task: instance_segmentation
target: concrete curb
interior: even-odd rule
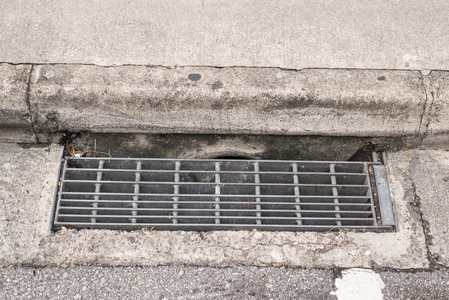
[[[236,68],[182,67],[174,68],[137,66],[103,67],[87,65],[24,65],[14,66],[3,64],[1,75],[10,86],[12,81],[21,89],[4,89],[0,111],[2,118],[0,128],[10,128],[8,132],[21,131],[26,137],[14,138],[9,133],[9,140],[2,135],[0,140],[14,142],[34,142],[34,137],[30,133],[30,122],[39,142],[46,142],[52,133],[89,131],[94,132],[143,133],[263,134],[375,137],[423,137],[420,133],[428,99],[422,75],[419,71],[377,70],[310,69],[296,71],[283,70],[275,68]],[[19,80],[12,80],[14,73],[32,72],[29,83],[25,75]],[[16,113],[21,113],[27,123],[14,123]],[[443,143],[431,143],[429,137],[426,144],[440,147]],[[442,133],[430,125],[430,134]],[[18,105],[12,106],[6,99],[12,99]],[[443,80],[435,74],[430,80]],[[31,118],[25,113],[28,106]]]
[[[31,65],[21,65],[15,66],[7,64],[0,64],[0,142],[25,142],[32,143],[36,141],[32,128],[32,123],[29,108],[27,103],[28,95],[28,86],[31,69]]]
[[[406,71],[320,70],[286,71],[277,69],[243,68],[201,68],[181,67],[177,69],[141,67],[113,67],[45,65],[35,67],[32,76],[30,101],[37,132],[68,131],[168,133],[237,134],[241,133],[266,134],[349,136],[404,136],[417,134],[426,99],[420,72]]]
[[[431,83],[431,92],[434,99],[430,111],[430,121],[427,127],[426,137],[423,141],[423,145],[430,148],[436,148],[449,149],[449,71],[434,71],[429,75]]]

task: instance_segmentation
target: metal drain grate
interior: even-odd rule
[[[220,230],[243,229],[278,230],[329,230],[335,228],[384,229],[394,227],[393,209],[389,196],[388,183],[384,166],[360,162],[277,161],[257,160],[209,160],[175,159],[89,158],[64,158],[62,162],[62,173],[55,201],[54,227],[69,226],[77,228],[103,228],[132,230],[146,227],[163,230]],[[376,185],[377,192],[372,192],[373,179],[379,181]],[[382,197],[378,202],[373,195]],[[379,202],[383,206],[378,209]]]

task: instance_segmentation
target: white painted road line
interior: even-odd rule
[[[342,278],[337,278],[335,281],[336,291],[331,292],[332,295],[336,295],[339,300],[357,300],[361,299],[368,300],[383,300],[382,288],[386,287],[380,276],[372,270],[367,269],[353,268],[354,269],[349,269],[342,272]]]

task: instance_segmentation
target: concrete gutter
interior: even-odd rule
[[[17,145],[0,143],[0,174],[4,174],[0,180],[0,266],[58,266],[98,264],[106,266],[150,266],[167,265],[228,266],[240,265],[302,267],[306,268],[349,267],[372,267],[408,269],[413,268],[429,268],[426,246],[425,233],[418,215],[411,210],[414,199],[412,183],[405,176],[407,158],[403,152],[388,156],[392,196],[396,201],[396,209],[399,231],[393,232],[358,232],[347,230],[319,232],[247,231],[210,231],[206,232],[184,231],[138,230],[129,232],[118,230],[76,230],[68,228],[53,233],[48,231],[53,197],[62,147],[53,145],[47,148],[36,148],[22,149]],[[438,202],[443,196],[436,194],[428,200]],[[447,242],[440,247],[447,250]]]
[[[3,83],[0,113],[3,117],[0,123],[3,132],[1,141],[12,142],[47,142],[52,134],[66,131],[73,132],[88,131],[92,132],[137,133],[264,134],[282,135],[378,137],[418,137],[421,141],[430,122],[428,136],[438,135],[438,140],[427,137],[426,144],[432,147],[447,147],[444,137],[448,135],[448,128],[436,128],[439,117],[429,111],[435,93],[429,92],[433,82],[444,90],[447,79],[439,72],[431,76],[424,76],[418,71],[324,69],[284,70],[276,68],[149,67],[144,66],[101,67],[89,65],[16,65],[2,64],[0,69]],[[446,113],[448,109],[444,92],[439,92],[437,101],[439,114]],[[17,138],[13,137],[12,132],[21,132]]]

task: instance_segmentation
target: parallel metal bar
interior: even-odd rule
[[[142,169],[140,173],[159,173],[163,174],[166,173],[191,173],[191,170],[181,170],[178,172],[174,170],[160,170],[146,169]],[[237,170],[235,171],[220,171],[217,173],[224,174],[257,174],[253,171],[241,171]],[[68,171],[98,172],[98,168],[67,168]],[[321,175],[332,176],[327,172],[306,172],[298,171],[297,174],[300,175]],[[359,173],[353,173],[337,172],[333,175],[338,176],[365,176],[365,174],[361,172]],[[271,171],[264,171],[264,174],[273,175],[291,175],[293,172]],[[103,169],[103,172],[135,172],[135,169]],[[195,170],[195,173],[204,174],[215,174],[217,171],[199,170]]]
[[[215,213],[216,218],[217,217],[215,220],[215,224],[220,224],[220,198],[221,190],[220,181],[221,181],[219,173],[215,173],[215,183],[216,181],[215,190],[215,195],[216,193],[217,197],[215,197],[216,204],[215,205],[215,209],[219,211],[217,211]],[[215,165],[215,169],[216,171],[220,171],[220,162],[216,162]]]
[[[263,160],[263,162],[267,162],[275,164],[291,163],[296,162],[303,164],[320,164],[327,165],[331,163],[336,163],[336,161],[320,161],[306,160],[302,161],[288,160]],[[173,162],[174,158],[127,158],[107,157],[107,161],[134,161],[138,160],[143,161],[154,161],[158,162],[162,161]],[[195,159],[177,158],[176,161],[185,162],[197,162],[199,161],[204,162],[216,162],[218,159]],[[255,162],[259,162],[262,160],[246,159],[239,160],[237,159],[220,159],[220,161],[235,162],[241,162],[245,163],[247,162],[251,163]],[[100,158],[98,157],[67,157],[73,160],[92,160],[105,159],[105,157]],[[363,165],[363,162],[357,161],[342,161],[338,163],[343,163],[346,165]]]
[[[221,216],[220,219],[236,219],[261,220],[296,220],[298,217],[268,217],[260,216],[262,217],[254,216]],[[373,220],[373,218],[354,218],[320,217],[302,217],[301,220],[316,220],[333,221],[337,220],[358,221],[362,221]],[[137,218],[146,219],[150,218],[165,219],[169,219],[172,221],[173,217],[168,215],[149,215],[145,216],[143,215],[139,215],[135,217]],[[180,215],[175,218],[180,219],[215,219],[215,216],[198,216]],[[130,219],[131,215],[97,215],[97,218],[103,218],[118,219],[123,218]],[[60,214],[61,217],[89,218],[89,215],[75,214]]]
[[[134,196],[134,193],[111,193],[107,192],[103,193],[87,192],[63,192],[60,194],[67,195],[92,195],[115,196]],[[337,196],[319,195],[315,196],[303,195],[301,197],[302,199],[307,198],[313,199],[316,198],[343,199],[359,199],[370,198],[365,196],[356,196],[352,198],[349,196]],[[221,194],[220,198],[254,198],[254,195],[242,194]],[[215,194],[176,194],[177,196],[182,197],[206,197],[210,198],[215,196]],[[258,195],[259,198],[298,198],[294,195]],[[138,196],[157,196],[162,197],[167,196],[171,196],[174,194],[152,193],[139,193]]]
[[[55,226],[69,226],[81,228],[89,227],[95,229],[121,229],[132,230],[144,227],[155,227],[162,230],[174,230],[178,229],[185,230],[217,230],[216,224],[182,224],[182,223],[174,225],[171,223],[141,223],[137,226],[131,223],[112,223],[106,224],[102,223],[89,225],[81,222],[55,222]],[[292,231],[313,230],[314,231],[336,229],[353,229],[357,230],[376,229],[391,229],[391,226],[384,226],[374,227],[370,225],[355,225],[335,226],[335,224],[329,225],[304,225],[300,226],[295,224],[294,225],[263,224],[256,227],[259,229],[264,230],[283,231],[287,230]],[[250,230],[254,229],[254,225],[242,224],[221,224],[219,230]]]
[[[139,170],[141,170],[142,164],[141,160],[140,162],[139,160],[136,165],[136,169],[137,171],[135,174],[135,175],[134,194],[139,194],[140,187],[139,184],[141,177]],[[133,196],[133,201],[132,205],[134,209],[138,209],[139,208],[138,206],[139,196],[135,195],[137,196]],[[133,210],[132,214],[135,215],[137,215],[138,214],[137,210]],[[134,217],[132,220],[131,218],[132,223],[136,223],[137,221]]]
[[[257,225],[261,225],[262,224],[261,217],[261,204],[260,206],[261,199],[259,196],[261,195],[260,190],[260,181],[259,168],[259,164],[258,162],[254,162],[254,172],[256,173],[254,176],[255,184],[256,184],[255,188],[256,200],[256,210],[256,216],[260,218],[255,220]]]
[[[252,182],[245,183],[229,182],[221,183],[222,186],[226,185],[231,186],[285,186],[316,187],[332,187],[336,186],[340,187],[363,188],[368,188],[369,185],[362,184],[334,184],[336,185],[328,184],[303,184],[281,183],[250,183]],[[216,185],[216,182],[187,182],[155,181],[141,181],[140,184],[143,185],[171,185],[175,184],[182,185]],[[134,184],[134,181],[101,181],[102,184]],[[95,183],[99,181],[94,180],[66,180],[66,182],[71,183]],[[174,174],[179,174],[178,172]],[[292,175],[291,173],[288,175]],[[192,171],[189,172],[192,173]]]
[[[331,182],[334,187],[332,189],[333,196],[338,196],[338,193],[336,177],[333,174],[331,177]],[[338,206],[339,202],[338,198],[334,198],[334,203],[338,205],[335,206],[335,211],[340,211],[340,207]],[[330,171],[332,173],[330,174],[335,173],[335,164],[330,164]],[[335,214],[336,218],[340,218],[341,217],[340,213],[337,213]],[[342,225],[341,221],[337,221],[337,226],[341,226]]]
[[[178,211],[179,205],[178,203],[179,199],[178,194],[179,196],[179,187],[180,177],[179,173],[175,173],[174,175],[175,175],[174,193],[175,197],[173,197],[174,204],[173,205],[173,210],[172,215],[173,217],[172,222],[173,224],[177,224],[178,222],[177,215],[178,217]],[[178,171],[179,171],[181,166],[181,162],[180,161],[176,161],[175,164],[175,170]]]
[[[330,206],[334,207],[336,205],[334,203],[316,202],[301,202],[301,206]],[[173,200],[168,201],[150,200],[139,200],[139,204],[172,204]],[[176,203],[181,204],[216,204],[216,201],[194,201],[190,200],[186,201],[181,201],[181,200]],[[226,201],[220,203],[228,205],[235,204],[241,204],[248,205],[246,204],[254,205],[259,203],[259,202],[250,201]],[[89,203],[95,201],[90,199],[61,199],[60,201],[61,203],[68,202],[77,202],[82,203],[84,202]],[[95,202],[102,203],[121,203],[126,204],[130,203],[130,200],[99,200]],[[371,207],[370,203],[341,203],[340,201],[339,206],[356,206]],[[289,202],[260,202],[262,206],[271,205],[292,205],[295,203]],[[62,208],[66,206],[61,206]]]
[[[293,177],[293,181],[295,185],[294,190],[295,196],[297,196],[297,198],[295,198],[295,202],[299,204],[295,206],[295,207],[298,212],[296,214],[297,217],[301,219],[302,215],[299,211],[301,211],[301,206],[299,205],[301,201],[300,202],[300,198],[299,179],[297,174],[296,174],[298,171],[298,167],[297,163],[293,163],[292,166],[292,170],[294,174]],[[302,225],[302,220],[298,219],[297,222],[298,225]]]
[[[94,200],[99,200],[100,198],[99,194],[100,194],[101,187],[101,183],[96,183],[95,186],[95,193]],[[92,210],[92,216],[95,216],[91,218],[91,223],[96,223],[97,219],[96,218],[97,214],[97,210]],[[100,171],[98,172],[97,173],[97,181],[100,182],[101,182],[103,173]],[[100,170],[103,168],[104,164],[104,160],[100,160],[99,163],[98,169]],[[92,206],[94,207],[92,208],[98,208],[98,202],[94,202]]]
[[[296,213],[294,212],[302,213],[300,212],[309,213],[331,213],[335,214],[335,210],[308,210],[286,209],[281,210],[277,209],[265,209],[264,212],[269,213],[275,212],[282,213]],[[222,209],[218,208],[212,209],[208,209],[204,208],[206,209],[201,209],[202,212],[218,212],[222,211],[231,212],[254,212],[250,209]],[[98,208],[98,210],[105,211],[129,211],[133,212],[134,208],[110,207]],[[139,211],[143,212],[150,211],[173,211],[176,209],[164,208],[139,208]],[[361,211],[341,210],[340,213],[351,214],[372,214],[372,211]],[[88,211],[92,208],[84,207],[75,207],[66,206],[62,207],[61,206],[61,210],[77,210],[81,211],[84,210]],[[178,207],[177,211],[192,212],[198,212],[198,209],[179,209]],[[203,216],[197,215],[199,219]]]

